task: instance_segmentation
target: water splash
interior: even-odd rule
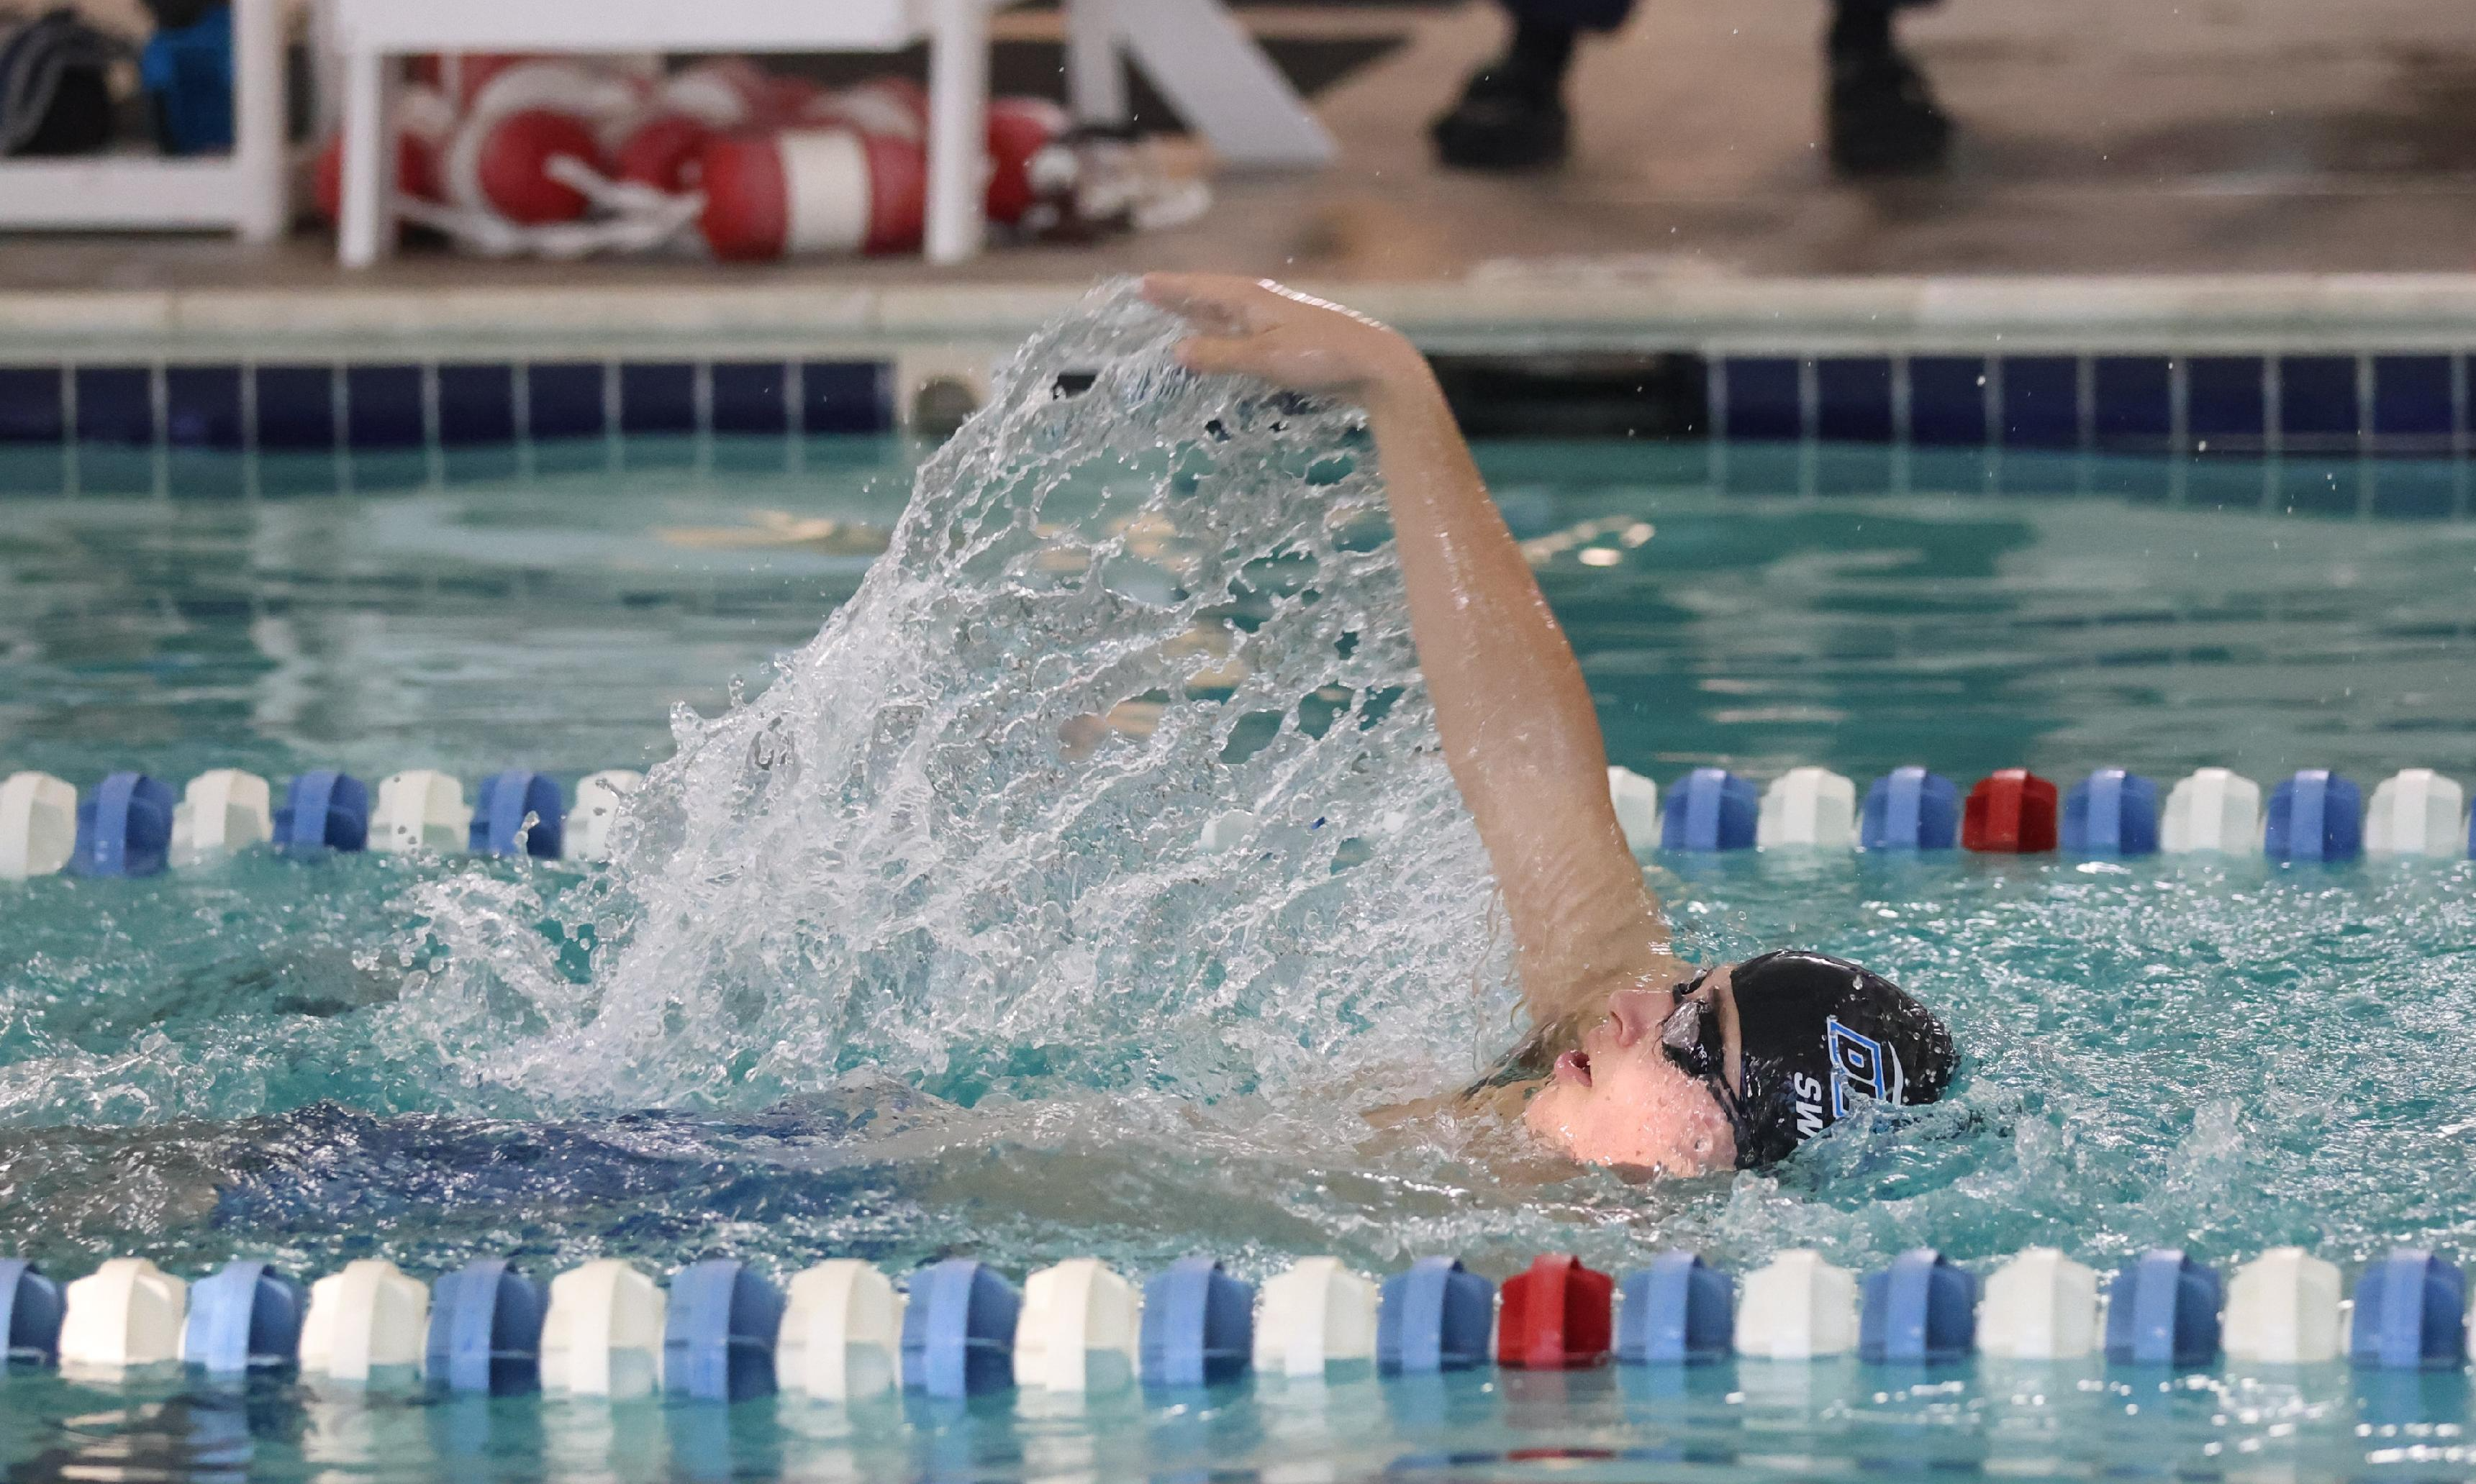
[[[1330,1079],[1367,1055],[1371,1021],[1399,1022],[1380,1051],[1463,1060],[1510,1015],[1506,969],[1488,933],[1485,858],[1442,761],[1412,646],[1378,482],[1356,414],[1176,366],[1176,324],[1120,284],[1033,336],[998,374],[991,403],[921,470],[909,507],[861,588],[755,697],[714,718],[675,717],[676,756],[654,771],[622,829],[610,877],[572,904],[543,904],[524,882],[462,876],[432,885],[418,903],[445,959],[408,992],[399,1028],[444,1044],[464,1076],[558,1106],[752,1105],[873,1064],[966,1101],[998,1088],[1157,1089],[1203,1099]],[[558,949],[593,940],[587,974]]]

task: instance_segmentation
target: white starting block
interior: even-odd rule
[[[2237,854],[2255,853],[2261,849],[2264,831],[2261,790],[2258,783],[2224,768],[2202,768],[2173,785],[2163,812],[2159,844],[2164,853],[2213,852]]]
[[[1977,1325],[1977,1347],[1982,1355],[2020,1361],[2050,1361],[2085,1358],[2099,1348],[2099,1285],[2097,1273],[2052,1248],[2032,1248],[2021,1251],[1987,1276]]]
[[[190,780],[173,813],[169,854],[174,867],[195,865],[272,840],[272,802],[270,785],[264,778],[240,770],[216,768]]]
[[[16,773],[0,783],[0,879],[16,880],[61,873],[75,848],[77,795],[73,785],[47,774],[32,771]]]
[[[1651,779],[1622,767],[1609,766],[1608,777],[1611,801],[1629,850],[1638,853],[1658,847],[1662,829],[1657,784]]]
[[[436,770],[415,769],[393,774],[381,781],[368,828],[368,850],[395,853],[420,852],[450,853],[462,852],[467,846],[472,810],[464,801],[459,780]]]
[[[1078,1257],[1033,1273],[1027,1279],[1014,1342],[1014,1368],[1018,1385],[1065,1392],[1101,1392],[1129,1384],[1137,1372],[1140,1337],[1140,1296],[1128,1281],[1097,1259]]]
[[[2377,785],[2364,825],[2364,845],[2367,853],[2458,857],[2467,854],[2464,791],[2459,783],[2427,768],[2404,770]]]
[[[874,1265],[854,1259],[833,1259],[811,1267],[791,1279],[777,1343],[775,1361],[779,1387],[821,1400],[842,1402],[887,1393],[899,1383],[904,1298]]]
[[[2227,1288],[2222,1344],[2228,1360],[2259,1364],[2312,1364],[2336,1360],[2345,1353],[2347,1338],[2342,1321],[2340,1274],[2333,1263],[2311,1256],[2298,1247],[2272,1249],[2235,1272]]]
[[[1764,850],[1798,846],[1837,850],[1851,850],[1856,844],[1857,795],[1852,779],[1820,767],[1800,765],[1772,781],[1761,801],[1757,824],[1757,847]]]
[[[1793,1360],[1838,1356],[1854,1350],[1858,1332],[1858,1288],[1855,1274],[1833,1265],[1809,1249],[1780,1252],[1768,1266],[1746,1276],[1736,1319],[1735,1348],[1742,1356]]]
[[[313,1282],[299,1342],[301,1371],[342,1381],[366,1382],[377,1370],[421,1366],[427,1340],[430,1295],[426,1284],[402,1273],[390,1260],[371,1258],[353,1261],[340,1272]]]
[[[1374,1281],[1346,1268],[1337,1257],[1302,1258],[1264,1284],[1254,1337],[1253,1369],[1259,1373],[1278,1373],[1293,1377],[1322,1377],[1332,1365],[1374,1361],[1379,1289]]]
[[[186,1284],[144,1258],[116,1258],[106,1261],[96,1273],[66,1285],[58,1354],[62,1366],[114,1370],[177,1361],[186,1307]]]
[[[540,1349],[541,1381],[545,1390],[584,1396],[630,1397],[646,1395],[658,1388],[667,1313],[666,1293],[649,1277],[621,1259],[599,1259],[559,1275],[552,1281]]]
[[[610,831],[624,801],[644,785],[644,775],[629,770],[612,769],[586,775],[577,785],[575,806],[564,819],[563,855],[573,860],[601,860],[608,858]]]

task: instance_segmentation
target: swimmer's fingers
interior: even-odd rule
[[[1175,350],[1178,360],[1188,370],[1206,375],[1238,374],[1266,374],[1270,369],[1262,335],[1194,335],[1181,340]]]
[[[1213,332],[1250,332],[1262,329],[1287,302],[1259,283],[1226,275],[1183,273],[1155,273],[1145,276],[1141,290],[1148,301]]]

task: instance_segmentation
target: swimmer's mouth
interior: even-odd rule
[[[1592,1085],[1591,1057],[1586,1051],[1572,1050],[1561,1054],[1554,1063],[1553,1074],[1556,1079],[1574,1082],[1586,1087]]]

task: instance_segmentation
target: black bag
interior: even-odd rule
[[[64,6],[29,22],[12,12],[0,12],[0,156],[60,156],[100,152],[111,143],[115,118],[107,69],[129,55],[127,45],[82,21]]]

